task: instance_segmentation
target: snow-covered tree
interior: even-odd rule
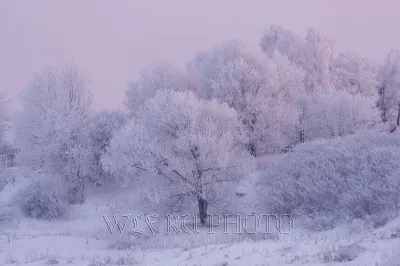
[[[346,52],[338,55],[335,59],[333,65],[332,70],[334,77],[334,85],[337,90],[342,90],[347,92],[351,94],[359,94],[363,96],[377,97],[377,84],[378,86],[377,75],[378,67],[376,63],[364,57],[362,57],[354,53]]]
[[[237,41],[229,41],[218,45],[209,51],[201,53],[189,63],[188,71],[191,82],[192,88],[200,97],[208,99],[216,98],[226,102],[238,112],[239,118],[245,126],[249,138],[248,149],[253,155],[257,156],[272,152],[279,151],[290,142],[290,137],[284,133],[291,133],[290,127],[296,123],[297,115],[296,108],[291,104],[293,95],[303,91],[303,72],[292,65],[285,56],[274,55],[272,59],[267,57],[257,50],[252,50],[242,43]]]
[[[5,95],[0,93],[0,146],[5,140],[7,132],[10,128],[10,115],[8,109],[8,102]]]
[[[381,118],[383,122],[395,121],[396,125],[400,127],[400,52],[393,50],[386,56],[383,64],[380,68],[378,78],[379,83],[378,88],[378,105],[381,111]]]
[[[54,68],[47,68],[36,75],[21,95],[22,111],[18,117],[15,127],[16,134],[15,139],[16,146],[19,151],[17,158],[21,165],[43,170],[61,177],[71,185],[71,190],[79,190],[78,194],[83,195],[83,178],[82,167],[85,163],[84,159],[86,155],[80,153],[85,150],[80,148],[81,142],[79,133],[91,111],[92,95],[88,88],[88,78],[80,72],[75,63],[66,65],[60,69]]]
[[[312,91],[320,89],[325,89],[331,86],[332,82],[331,67],[333,59],[334,51],[334,40],[325,36],[318,32],[314,29],[307,29],[306,39],[308,55],[307,60],[307,64],[305,65],[306,75],[305,85],[307,89]]]
[[[318,138],[328,138],[352,134],[360,130],[367,129],[376,122],[376,115],[377,111],[374,105],[376,98],[376,78],[377,68],[375,63],[371,61],[351,53],[344,53],[335,58],[334,51],[334,40],[323,35],[312,29],[308,29],[305,37],[303,38],[291,31],[273,24],[264,34],[260,42],[261,49],[269,58],[277,54],[283,54],[295,65],[304,71],[304,85],[307,93],[297,93],[295,98],[300,110],[297,142],[303,142]]]
[[[235,195],[235,189],[239,180],[253,168],[253,158],[244,147],[246,140],[242,125],[234,109],[225,104],[219,102],[215,99],[210,101],[198,99],[192,92],[178,92],[170,90],[162,90],[146,102],[138,111],[134,119],[118,133],[112,140],[108,155],[103,158],[104,163],[110,171],[123,177],[136,169],[147,171],[152,173],[155,177],[142,181],[157,185],[157,196],[160,202],[178,208],[187,204],[197,204],[201,224],[205,223],[209,208],[224,210]]]
[[[108,184],[112,181],[112,177],[103,169],[101,162],[101,158],[106,152],[109,147],[112,138],[125,124],[127,120],[126,115],[120,111],[101,111],[96,113],[88,119],[85,130],[82,134],[84,137],[84,145],[82,148],[89,151],[88,164],[84,166],[87,168],[88,178],[90,182],[99,186]]]
[[[125,92],[126,99],[124,104],[131,113],[135,113],[140,106],[148,99],[155,95],[158,90],[163,89],[169,89],[178,90],[186,89],[186,81],[184,72],[166,62],[162,61],[156,61],[145,66],[140,72],[138,80],[130,82]]]
[[[321,138],[331,138],[349,135],[368,129],[379,121],[379,112],[375,105],[375,99],[371,97],[366,97],[358,94],[354,95],[350,94],[345,91],[340,91],[330,88],[329,90],[301,98],[303,107],[302,122],[302,129],[304,141],[309,141]]]
[[[277,52],[287,56],[291,62],[305,71],[304,84],[307,91],[311,92],[326,89],[332,84],[331,68],[334,52],[334,40],[325,36],[324,36],[313,29],[308,29],[305,38],[303,38],[291,31],[277,25],[272,25],[265,31],[260,43],[261,50],[267,55],[270,56]]]
[[[15,161],[15,157],[16,151],[11,142],[9,138],[10,137],[9,132],[11,128],[11,119],[10,114],[8,108],[8,100],[6,99],[6,95],[0,92],[0,168],[5,168],[14,165]]]
[[[299,66],[305,66],[308,62],[307,44],[303,37],[300,36],[293,31],[282,27],[276,24],[272,24],[269,28],[265,30],[263,35],[260,41],[260,45],[261,49],[266,55],[271,56],[277,52],[286,55],[290,61]]]

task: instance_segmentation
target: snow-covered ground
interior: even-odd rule
[[[290,234],[281,234],[275,231],[265,237],[261,234],[223,234],[222,226],[216,227],[213,234],[208,234],[208,228],[201,229],[199,234],[172,233],[167,235],[164,231],[149,238],[131,237],[127,234],[132,227],[133,222],[128,223],[126,231],[122,234],[115,232],[111,234],[103,217],[107,213],[111,218],[112,214],[139,213],[144,210],[135,210],[127,192],[111,193],[101,196],[91,196],[84,205],[74,207],[69,214],[68,219],[57,221],[40,221],[23,217],[15,207],[8,206],[16,190],[24,184],[17,182],[6,186],[0,193],[0,210],[0,265],[91,265],[95,266],[106,265],[302,265],[400,265],[396,258],[400,260],[400,219],[395,219],[376,229],[370,229],[362,222],[354,222],[349,225],[344,225],[333,230],[318,232],[311,232],[295,224]],[[160,225],[166,221],[160,220]]]

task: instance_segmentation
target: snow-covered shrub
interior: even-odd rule
[[[7,142],[5,142],[0,145],[0,164],[2,168],[12,167],[15,166],[15,158],[17,151],[13,145]]]
[[[298,214],[336,214],[343,218],[360,218],[368,215],[377,214],[398,209],[400,200],[400,167],[398,163],[400,159],[400,136],[381,134],[372,136],[361,135],[332,140],[321,140],[303,144],[296,147],[293,153],[288,153],[275,165],[265,170],[259,181],[259,192],[264,198],[262,204],[274,212]]]
[[[12,167],[7,167],[9,168],[0,168],[0,193],[3,189],[3,188],[9,184],[14,183],[16,180],[16,168]],[[1,154],[0,152],[0,156],[1,158]]]
[[[299,227],[304,228],[310,231],[317,232],[325,231],[330,230],[334,228],[338,222],[335,218],[334,215],[319,215],[315,216],[311,216],[311,217],[306,216],[299,218],[301,219],[296,219],[296,225]]]
[[[11,178],[7,175],[6,176],[3,172],[5,171],[1,171],[0,174],[0,191],[10,182]]]
[[[52,180],[46,179],[35,181],[31,184],[22,190],[17,196],[16,202],[22,211],[26,216],[38,219],[45,219],[49,220],[53,219],[60,218],[66,213],[68,209],[68,205],[65,199],[65,192],[58,183]]]
[[[359,245],[355,244],[347,246],[340,246],[332,248],[329,249],[322,254],[321,254],[323,259],[325,263],[332,262],[345,262],[354,261],[361,253],[365,251],[365,248]]]
[[[13,206],[3,206],[1,207],[0,208],[0,228],[8,228],[12,227],[17,228],[19,224],[19,220],[20,214],[19,210]]]

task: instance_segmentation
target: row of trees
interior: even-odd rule
[[[147,200],[166,204],[177,209],[198,206],[201,223],[205,223],[208,208],[227,210],[235,195],[235,188],[241,179],[256,168],[256,160],[269,154],[282,152],[296,144],[320,138],[331,138],[353,134],[383,124],[400,125],[400,53],[392,50],[381,64],[349,52],[335,55],[333,41],[310,28],[304,38],[274,24],[264,32],[259,49],[252,49],[238,41],[224,42],[207,51],[200,53],[188,62],[186,69],[181,70],[165,62],[151,63],[141,71],[139,79],[130,83],[126,91],[126,113],[119,111],[106,111],[96,112],[92,110],[92,95],[88,88],[88,80],[73,63],[61,69],[50,68],[38,73],[21,95],[22,111],[14,122],[15,146],[18,150],[17,159],[19,165],[40,170],[57,177],[68,189],[69,203],[84,202],[85,184],[106,185],[113,181],[138,182],[148,193]]]

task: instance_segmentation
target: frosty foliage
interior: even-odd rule
[[[32,218],[49,220],[63,217],[66,213],[68,209],[65,192],[60,185],[60,182],[54,179],[43,178],[33,182],[28,186],[18,193],[16,198],[16,202],[22,211],[25,215]]]
[[[261,49],[269,58],[282,53],[296,66],[305,73],[304,78],[304,85],[307,93],[303,94],[299,93],[295,94],[294,98],[298,105],[300,112],[297,128],[297,142],[301,143],[319,138],[330,138],[338,136],[343,136],[370,129],[374,125],[379,122],[378,111],[376,107],[378,78],[378,67],[375,62],[349,52],[343,53],[336,56],[334,52],[334,40],[324,36],[312,29],[308,30],[306,36],[302,38],[291,31],[273,24],[264,34],[260,42]]]
[[[313,29],[308,29],[305,37],[303,38],[292,31],[277,25],[272,25],[265,31],[260,43],[261,50],[267,55],[270,56],[278,52],[287,56],[292,63],[305,71],[304,84],[307,91],[312,92],[327,88],[332,84],[332,76],[330,71],[334,54],[334,40],[325,36],[324,36]]]
[[[52,68],[45,69],[37,74],[21,95],[22,111],[15,125],[15,147],[20,151],[17,155],[17,160],[20,165],[43,170],[61,177],[71,185],[71,203],[83,202],[83,166],[88,152],[82,148],[82,137],[79,132],[85,124],[85,120],[89,117],[91,110],[92,96],[88,86],[89,82],[86,76],[80,72],[76,64],[67,64],[60,69]]]
[[[378,70],[378,64],[366,58],[365,58],[353,53],[347,52],[338,55],[333,64],[332,72],[333,72],[334,85],[338,90],[342,90],[354,95],[371,96],[376,97],[378,92],[377,88],[378,82],[377,78]]]
[[[138,181],[145,187],[157,186],[156,193],[153,198],[159,203],[178,210],[185,205],[195,203],[200,199],[206,201],[209,206],[219,209],[225,209],[226,205],[232,203],[232,198],[239,180],[252,169],[252,158],[243,147],[247,139],[235,110],[215,100],[208,101],[198,99],[192,92],[175,92],[171,90],[160,91],[143,106],[139,110],[133,120],[118,133],[112,141],[108,156],[104,158],[104,163],[114,173],[119,174],[121,178],[130,177],[131,173],[142,170],[152,173],[152,177]]]
[[[0,172],[0,191],[9,183],[12,181],[12,176],[10,175],[10,171],[6,171],[9,169],[2,169]]]
[[[277,55],[270,59],[258,51],[252,50],[242,43],[237,41],[230,41],[219,44],[209,51],[199,54],[189,65],[190,77],[195,80],[193,89],[201,97],[208,99],[215,98],[226,102],[237,111],[239,118],[244,125],[249,139],[248,147],[252,154],[257,156],[278,151],[290,143],[297,117],[297,110],[293,103],[294,96],[303,91],[303,72],[291,64],[285,56]]]
[[[0,155],[2,169],[16,165],[34,173],[38,170],[55,179],[37,181],[21,193],[19,204],[28,216],[48,219],[62,216],[66,204],[84,203],[87,186],[110,187],[114,184],[130,185],[137,188],[131,192],[143,209],[153,208],[164,211],[178,211],[198,209],[201,222],[213,211],[242,211],[244,205],[256,208],[266,206],[269,211],[288,212],[299,214],[335,214],[342,216],[360,217],[397,209],[399,182],[395,179],[399,172],[395,162],[400,159],[398,129],[400,121],[400,53],[392,50],[380,65],[372,60],[350,52],[335,54],[334,40],[310,28],[303,37],[278,25],[271,25],[264,33],[256,50],[237,40],[226,41],[199,53],[181,70],[163,61],[156,61],[144,67],[136,80],[129,83],[125,93],[126,114],[120,111],[93,111],[88,77],[74,63],[58,68],[47,68],[36,74],[20,95],[22,111],[13,122],[12,143],[7,144],[5,136],[9,127],[6,101],[0,96]],[[10,181],[5,179],[0,182],[1,186]]]
[[[0,93],[0,144],[3,145],[6,138],[6,135],[11,126],[10,115],[8,108],[8,102],[5,95],[6,94]]]
[[[87,179],[90,183],[98,186],[103,185],[107,185],[114,179],[105,171],[101,162],[101,158],[106,152],[109,147],[112,137],[126,124],[127,118],[125,114],[120,111],[101,111],[93,115],[88,119],[87,123],[81,132],[84,137],[84,145],[82,149],[87,151],[86,163],[82,166],[86,169],[85,171]]]
[[[138,80],[130,82],[125,92],[126,99],[124,104],[131,113],[136,112],[139,107],[147,100],[156,94],[158,90],[172,89],[173,90],[182,90],[185,88],[186,80],[184,73],[178,69],[164,61],[157,61],[149,64],[141,70]]]
[[[375,106],[376,104],[373,98],[350,94],[346,92],[331,89],[324,92],[320,92],[314,95],[306,97],[299,97],[299,103],[303,108],[302,118],[300,127],[303,131],[304,137],[304,141],[309,141],[321,138],[332,138],[340,136],[345,136],[357,133],[368,129],[379,122],[379,111]]]
[[[299,214],[334,214],[341,217],[361,218],[365,216],[398,209],[398,205],[400,198],[400,183],[398,178],[400,171],[398,164],[400,157],[400,139],[398,135],[389,136],[385,134],[373,136],[361,135],[332,140],[322,140],[303,144],[296,147],[294,152],[286,155],[276,165],[265,170],[264,174],[260,180],[260,192],[264,197],[262,204],[270,211]]]
[[[59,139],[68,134],[71,128],[89,115],[91,100],[91,95],[87,88],[88,80],[78,70],[75,65],[68,65],[61,69],[49,68],[39,72],[28,86],[21,94],[21,98],[22,112],[18,118],[16,125],[16,145],[21,151],[18,155],[19,162],[25,165],[41,166],[54,164],[50,152],[55,146],[60,145]]]
[[[393,50],[385,57],[384,61],[379,70],[378,77],[379,84],[378,89],[379,98],[378,99],[378,105],[381,111],[381,117],[383,122],[394,121],[399,127],[400,123],[400,52]]]

